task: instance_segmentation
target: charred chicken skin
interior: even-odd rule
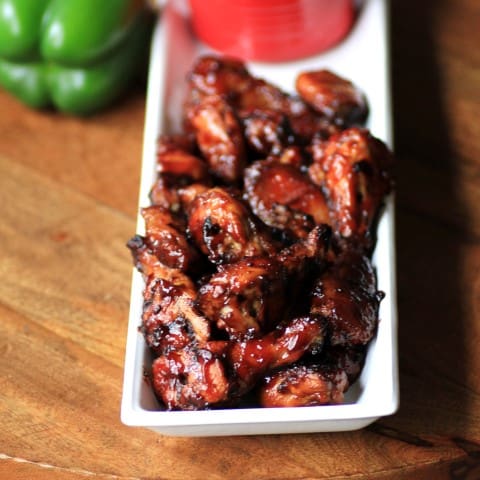
[[[146,233],[134,236],[128,243],[135,265],[145,280],[140,330],[154,357],[150,374],[152,387],[161,405],[168,410],[191,410],[229,407],[245,401],[267,407],[307,406],[341,403],[347,390],[360,376],[368,347],[377,330],[382,293],[377,290],[375,273],[370,257],[374,244],[374,230],[384,199],[392,187],[392,156],[385,145],[360,126],[368,114],[368,105],[362,92],[352,83],[327,70],[300,73],[296,83],[297,94],[287,94],[274,85],[252,75],[241,61],[209,55],[198,59],[187,78],[188,92],[184,106],[185,134],[160,137],[157,152],[157,174],[150,196],[152,205],[142,209]]]

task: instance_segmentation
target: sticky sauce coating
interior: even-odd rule
[[[386,196],[391,192],[393,156],[386,146],[363,126],[369,112],[366,97],[353,83],[327,70],[298,73],[295,95],[288,94],[265,80],[252,76],[244,64],[235,59],[207,56],[199,58],[189,71],[184,109],[184,134],[159,137],[156,178],[150,193],[151,205],[142,209],[146,234],[134,236],[128,243],[135,265],[145,279],[141,331],[155,358],[149,370],[153,391],[166,410],[194,410],[242,406],[287,407],[342,403],[346,391],[360,376],[369,344],[376,335],[383,292],[378,291],[371,255],[375,246],[375,230]]]

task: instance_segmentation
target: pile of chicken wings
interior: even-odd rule
[[[228,58],[205,56],[198,59],[187,76],[187,96],[184,106],[184,134],[160,137],[158,144],[157,176],[150,195],[151,205],[140,210],[145,221],[145,235],[135,235],[128,243],[135,265],[145,279],[144,299],[141,332],[154,355],[150,378],[156,396],[167,410],[191,410],[251,405],[270,407],[319,405],[341,403],[348,388],[360,376],[368,345],[376,333],[382,292],[377,290],[375,272],[370,259],[375,243],[375,228],[385,197],[392,189],[392,155],[386,146],[362,127],[369,113],[366,98],[354,84],[326,70],[299,73],[296,82],[296,95],[290,95],[262,79],[253,77],[242,62]]]

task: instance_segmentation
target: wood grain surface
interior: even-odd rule
[[[205,438],[174,438],[122,425],[119,416],[129,298],[131,262],[125,243],[135,228],[145,96],[139,89],[107,112],[89,119],[75,119],[52,112],[34,112],[0,91],[0,479],[76,480],[86,478],[111,479],[211,480],[402,479],[480,479],[480,213],[480,3],[476,0],[391,0],[391,40],[395,138],[397,161],[397,237],[401,406],[399,412],[361,431],[331,434]]]

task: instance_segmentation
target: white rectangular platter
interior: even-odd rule
[[[145,368],[151,361],[150,353],[138,328],[141,322],[144,282],[139,272],[133,271],[130,312],[127,339],[121,418],[126,425],[146,427],[164,434],[187,436],[208,436],[346,431],[362,428],[381,417],[394,413],[398,409],[399,397],[397,355],[397,330],[394,241],[394,198],[390,196],[378,228],[378,243],[373,258],[378,277],[378,288],[387,294],[380,307],[380,321],[377,335],[370,345],[365,366],[359,379],[347,394],[345,403],[340,405],[288,408],[246,408],[197,411],[162,411],[144,377]],[[323,54],[288,63],[247,63],[252,74],[270,81],[286,91],[292,92],[296,75],[303,70],[327,68],[357,84],[366,93],[370,106],[370,117],[367,125],[373,134],[392,146],[391,106],[389,97],[387,7],[385,0],[365,0],[354,28],[347,38],[335,48]],[[187,12],[182,2],[169,2],[161,14],[153,36],[148,88],[139,207],[149,206],[150,201],[148,196],[155,177],[157,139],[160,133],[171,133],[179,130],[181,117],[180,113],[186,74],[197,56],[209,51],[192,33]],[[139,216],[137,233],[143,234],[143,220]]]

